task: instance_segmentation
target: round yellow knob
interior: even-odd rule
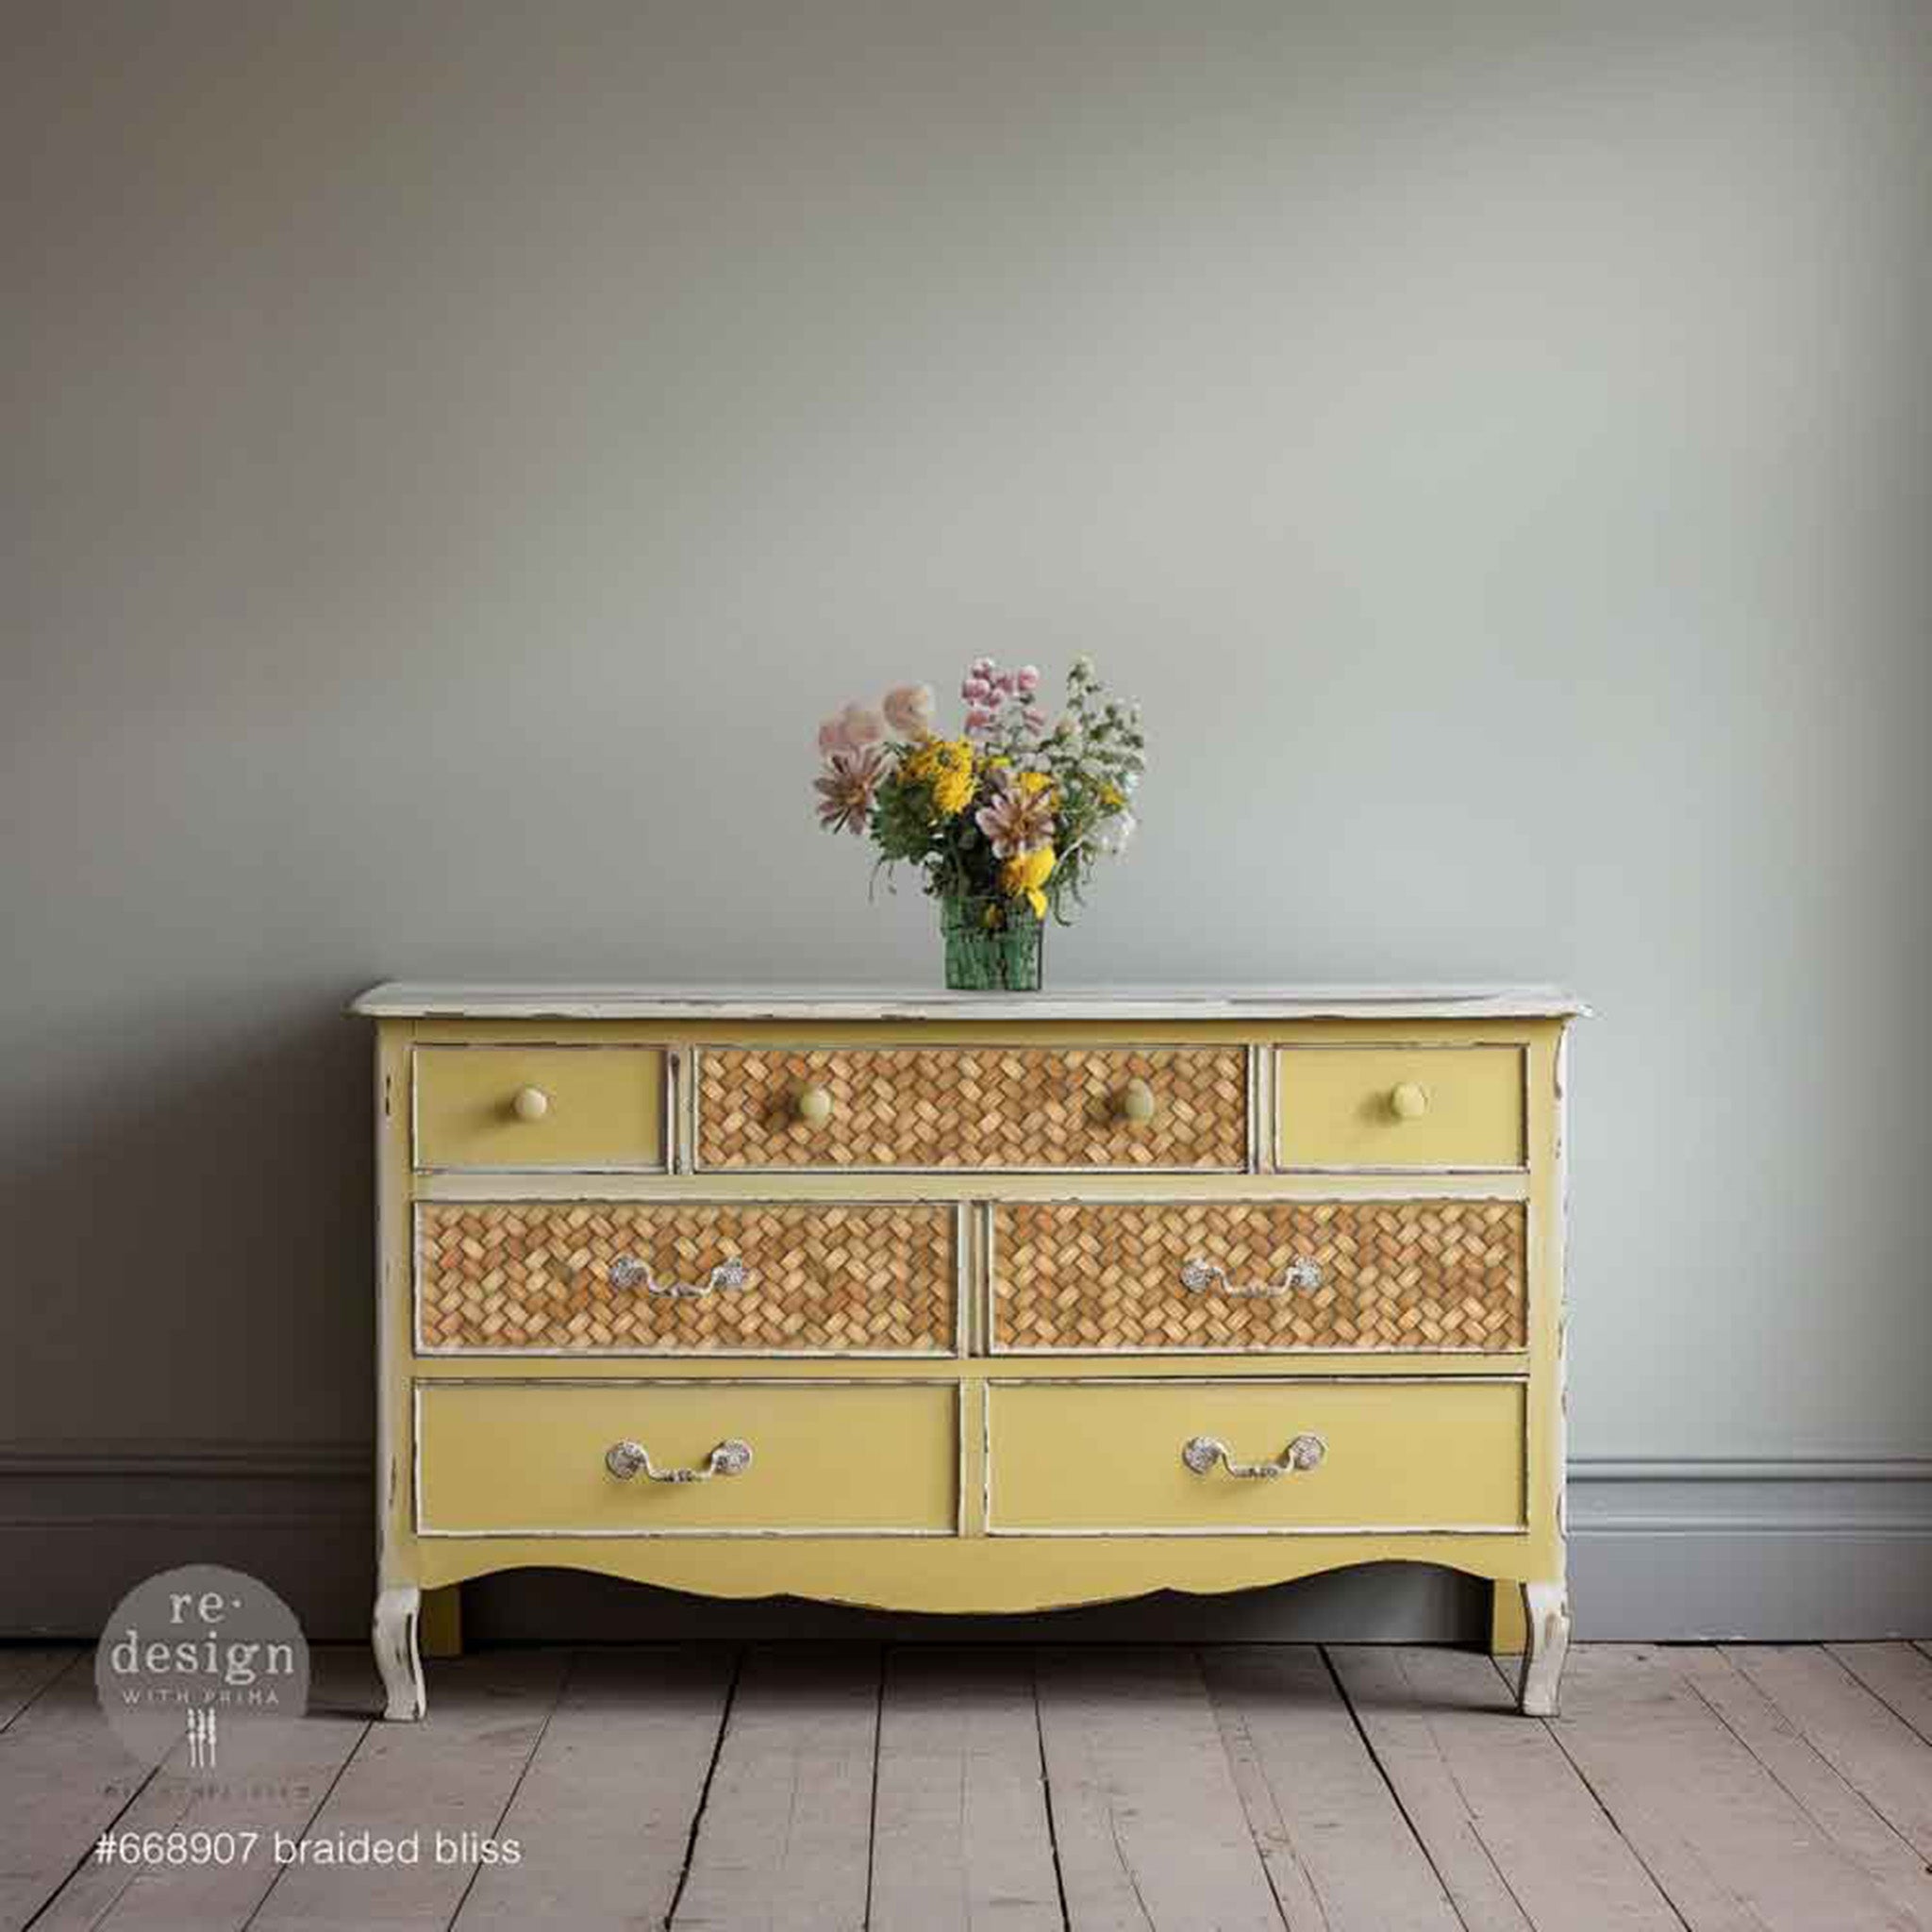
[[[1120,1111],[1125,1120],[1136,1125],[1145,1124],[1153,1120],[1158,1108],[1157,1098],[1151,1087],[1144,1079],[1135,1078],[1126,1084],[1120,1100]]]
[[[1389,1096],[1390,1110],[1397,1119],[1406,1121],[1419,1119],[1426,1113],[1429,1104],[1428,1095],[1424,1088],[1413,1082],[1404,1082],[1394,1087]]]
[[[525,1122],[539,1122],[547,1115],[550,1106],[549,1095],[542,1090],[533,1086],[527,1086],[519,1090],[512,1098],[511,1108],[517,1118]]]
[[[796,1116],[807,1126],[815,1128],[823,1125],[830,1119],[834,1108],[833,1097],[825,1087],[819,1085],[804,1087],[797,1094],[794,1105]]]

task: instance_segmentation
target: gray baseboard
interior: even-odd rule
[[[1571,1578],[1579,1637],[1658,1641],[1719,1638],[1785,1641],[1932,1636],[1932,1458],[1576,1458],[1571,1469]],[[0,1446],[0,1637],[97,1636],[121,1593],[146,1575],[188,1561],[224,1562],[259,1576],[286,1598],[315,1640],[360,1637],[372,1597],[373,1483],[368,1445],[175,1441]],[[466,1625],[477,1641],[788,1636],[966,1640],[1476,1641],[1486,1632],[1485,1591],[1470,1580],[1426,1567],[1385,1564],[1219,1598],[1172,1594],[1027,1619],[899,1617],[777,1600],[723,1604],[568,1572],[510,1574],[466,1590]]]
[[[1726,1458],[1576,1457],[1570,1469],[1570,1573],[1579,1637],[1596,1640],[1664,1641],[1734,1638],[1761,1641],[1924,1638],[1932,1633],[1932,1457],[1755,1457]]]

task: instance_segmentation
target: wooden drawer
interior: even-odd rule
[[[1524,1165],[1524,1058],[1520,1045],[1285,1047],[1275,1055],[1277,1164],[1284,1169],[1429,1169],[1507,1170]]]
[[[898,1047],[778,1050],[715,1048],[701,1054],[698,1072],[697,1164],[708,1169],[1241,1170],[1248,1163],[1247,1050],[1231,1046],[1196,1048]],[[1130,1088],[1136,1099],[1152,1098],[1152,1117],[1136,1122],[1126,1114]]]
[[[1417,1200],[1373,1202],[1034,1202],[999,1204],[992,1211],[992,1335],[995,1351],[1334,1350],[1516,1350],[1525,1346],[1525,1207],[1518,1202]]]
[[[424,1536],[553,1535],[612,1537],[749,1533],[957,1535],[958,1527],[959,1470],[958,1390],[954,1383],[893,1384],[724,1383],[417,1383],[417,1533]],[[640,1444],[659,1473],[729,1466],[728,1443],[750,1448],[745,1467],[701,1479],[656,1480],[641,1472],[624,1479],[606,1463],[609,1451],[623,1442]]]
[[[420,1204],[416,1209],[417,1342],[423,1353],[731,1353],[951,1354],[957,1346],[960,1208],[931,1203],[626,1203],[577,1202]]]
[[[1121,1382],[993,1384],[988,1388],[989,1529],[991,1534],[1095,1533],[1217,1534],[1381,1531],[1518,1531],[1524,1526],[1524,1390],[1517,1383],[1281,1382]],[[1204,1446],[1218,1441],[1237,1464],[1280,1462],[1297,1438],[1319,1439],[1318,1464],[1272,1478],[1237,1476]],[[1202,1442],[1202,1474],[1188,1464],[1182,1451]]]
[[[665,1167],[668,1108],[663,1054],[657,1048],[620,1046],[427,1045],[414,1050],[414,1163],[419,1170],[658,1170]]]

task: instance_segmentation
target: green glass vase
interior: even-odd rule
[[[1044,923],[1027,906],[998,897],[950,895],[941,898],[941,919],[944,946],[945,985],[948,990],[1033,991],[1041,990]]]

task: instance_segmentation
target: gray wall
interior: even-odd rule
[[[5,233],[0,1186],[8,1344],[0,1513],[35,1561],[8,1565],[0,1623],[86,1622],[109,1584],[196,1536],[307,1580],[308,1605],[359,1601],[371,1407],[366,1037],[338,1008],[361,982],[393,974],[934,979],[929,908],[911,892],[869,906],[862,852],[810,826],[811,724],[835,701],[991,654],[1058,667],[1087,648],[1152,720],[1144,841],[1051,957],[1057,979],[1514,977],[1573,980],[1601,1009],[1577,1047],[1573,1405],[1584,1628],[1892,1626],[1932,1574],[1932,1348],[1924,1214],[1932,645],[1932,13],[1912,6],[731,5],[124,5],[8,7],[0,105]]]

